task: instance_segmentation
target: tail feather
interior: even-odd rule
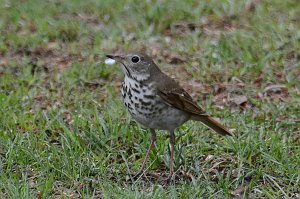
[[[192,118],[198,121],[200,121],[208,127],[215,131],[216,132],[222,135],[226,135],[233,136],[233,133],[231,132],[225,127],[217,121],[211,117],[209,116],[198,116],[194,118]]]

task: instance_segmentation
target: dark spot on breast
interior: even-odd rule
[[[149,110],[148,107],[142,105],[141,108],[143,110]]]
[[[129,112],[133,115],[136,115],[136,113],[132,111]]]
[[[155,111],[156,109],[155,110],[156,106],[153,104],[151,104],[150,109],[151,111]]]
[[[144,97],[148,99],[154,99],[156,97],[153,95],[146,95],[145,93]]]
[[[149,100],[149,102],[146,102],[141,99],[139,99],[140,103],[145,106],[150,106],[152,104]]]
[[[128,107],[127,108],[131,110],[132,110],[134,109],[130,106],[132,105],[128,103]]]
[[[132,97],[131,89],[129,89],[128,92],[129,99],[130,98]]]
[[[131,89],[136,93],[140,94],[140,90],[135,89],[137,88],[132,87]]]

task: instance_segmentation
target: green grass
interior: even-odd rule
[[[131,0],[121,1],[97,0],[81,1],[42,1],[32,0],[28,1],[0,1],[0,198],[91,198],[95,197],[114,198],[231,198],[236,193],[245,198],[300,198],[300,126],[299,122],[300,102],[300,22],[300,6],[297,0],[275,0],[258,2],[254,10],[247,9],[249,1],[177,1],[170,2],[162,0],[144,2]],[[133,51],[144,51],[153,56],[160,68],[177,79],[186,89],[193,89],[191,93],[208,112],[222,120],[224,124],[235,130],[235,138],[219,137],[199,123],[188,122],[176,131],[176,167],[179,176],[181,172],[190,173],[191,178],[179,180],[168,185],[143,178],[135,182],[130,175],[138,171],[149,144],[150,134],[132,120],[123,107],[119,92],[120,83],[123,76],[118,66],[106,66],[103,61],[106,53]],[[168,171],[169,150],[165,132],[159,132],[157,147],[150,155],[149,163],[151,172],[166,175]],[[246,106],[236,107],[229,101],[236,96],[247,96]],[[265,90],[269,85],[283,85],[281,89]],[[171,61],[177,59],[184,60],[180,65]],[[188,28],[188,23],[195,27]]]

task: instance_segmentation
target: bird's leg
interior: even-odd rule
[[[135,177],[137,177],[141,175],[142,174],[143,174],[146,163],[148,159],[150,153],[155,144],[156,140],[156,134],[154,129],[150,129],[151,135],[151,142],[146,154],[146,155],[143,161],[140,171]]]
[[[171,151],[170,158],[170,172],[168,178],[168,180],[171,180],[173,176],[174,170],[174,151],[175,139],[175,135],[173,130],[171,131],[170,132],[170,153]]]

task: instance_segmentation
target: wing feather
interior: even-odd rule
[[[170,91],[159,90],[158,95],[168,104],[176,108],[187,112],[192,114],[199,115],[206,115],[204,111],[192,100],[192,98],[184,89],[180,88],[177,88]]]

